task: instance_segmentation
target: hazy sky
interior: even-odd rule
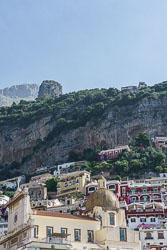
[[[151,84],[167,80],[167,0],[0,0],[0,88],[16,84],[27,83],[40,83],[46,79],[53,79],[59,82],[63,85],[64,92],[68,92],[80,89],[108,87],[114,86],[119,88],[122,86],[136,84],[140,81],[146,81],[146,83]]]

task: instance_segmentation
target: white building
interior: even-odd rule
[[[65,197],[65,201],[64,204],[61,202],[60,201],[58,205],[58,203],[53,206],[48,206],[47,211],[63,213],[70,213],[68,214],[72,213],[79,214],[79,210],[80,210],[84,211],[85,209],[85,202],[82,198],[82,200],[77,200],[74,198],[69,198]]]
[[[157,225],[149,225],[141,226],[139,230],[141,243],[142,245],[142,250],[146,250],[151,245],[158,245],[163,246],[167,245],[167,225],[165,224],[161,224]]]
[[[0,238],[2,235],[6,235],[8,230],[8,209],[5,207],[1,207],[0,210]]]
[[[78,165],[86,163],[86,161],[80,161],[78,162],[71,162],[58,165],[56,170],[55,170],[53,174],[55,177],[59,177],[61,173],[65,173],[68,168],[72,165]]]
[[[0,206],[2,206],[6,204],[9,200],[10,198],[8,196],[4,195],[0,195]]]
[[[126,208],[126,212],[127,222],[128,226],[132,229],[136,229],[139,228],[140,225],[149,224],[149,225],[154,224],[159,224],[161,219],[164,218],[165,213],[164,211],[163,204],[161,203],[151,202],[153,203],[144,203],[146,204],[135,203],[129,204]]]

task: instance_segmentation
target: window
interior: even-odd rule
[[[150,218],[150,222],[155,222],[157,220],[154,218]]]
[[[147,189],[143,189],[143,193],[146,193],[147,191]]]
[[[142,200],[144,201],[148,201],[148,197],[147,196],[143,196]]]
[[[164,232],[158,232],[158,239],[164,239]]]
[[[110,215],[110,225],[115,225],[115,218],[114,214],[110,214],[109,217]]]
[[[46,233],[48,237],[51,237],[53,233],[53,227],[46,227]]]
[[[136,218],[131,218],[131,222],[136,222]]]
[[[61,228],[61,234],[67,234],[67,228]]]
[[[81,230],[79,229],[74,229],[74,240],[77,241],[81,241]]]
[[[147,231],[145,239],[153,239],[152,235],[149,231],[148,233]]]
[[[136,190],[131,190],[131,194],[136,194]]]
[[[109,185],[109,189],[111,190],[115,190],[115,185]]]
[[[132,197],[131,200],[133,202],[137,201],[136,200],[136,197]]]
[[[157,193],[158,191],[158,189],[156,188],[154,188],[154,192]]]
[[[88,242],[94,242],[94,232],[92,230],[88,230]]]
[[[95,187],[90,187],[89,190],[89,192],[94,192],[95,191]]]
[[[153,198],[155,199],[159,199],[160,197],[156,195],[155,194]]]
[[[126,229],[122,228],[120,228],[120,241],[126,241]]]
[[[70,205],[70,200],[67,200],[67,205]]]
[[[125,194],[126,192],[126,188],[124,186],[122,189],[122,193]]]
[[[140,222],[146,222],[146,218],[140,218]]]
[[[35,225],[34,228],[34,238],[37,238],[38,236],[38,226]]]

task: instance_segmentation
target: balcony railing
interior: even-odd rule
[[[45,237],[47,238],[31,238],[25,241],[19,242],[17,245],[18,248],[22,247],[27,244],[34,249],[35,248],[49,249],[54,247],[50,247],[54,245],[54,244],[58,245],[58,249],[72,249],[71,243],[70,241],[65,239],[66,238]]]
[[[70,244],[70,241],[65,238],[59,238],[51,237],[47,237],[41,240],[48,243],[65,244]]]
[[[163,192],[159,191],[155,192],[157,191],[151,191],[141,192],[143,191],[139,192],[140,191],[134,193],[130,192],[127,192],[127,195],[131,196],[136,195],[145,195],[149,194],[147,195],[154,194],[160,194]]]
[[[153,240],[155,238],[151,237],[145,237],[145,240]]]

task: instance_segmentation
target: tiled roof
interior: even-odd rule
[[[35,211],[35,213],[36,215],[45,216],[57,217],[62,218],[74,219],[83,220],[87,220],[96,221],[95,219],[85,216],[76,215],[61,213],[54,212],[44,211],[40,211],[39,210]]]

